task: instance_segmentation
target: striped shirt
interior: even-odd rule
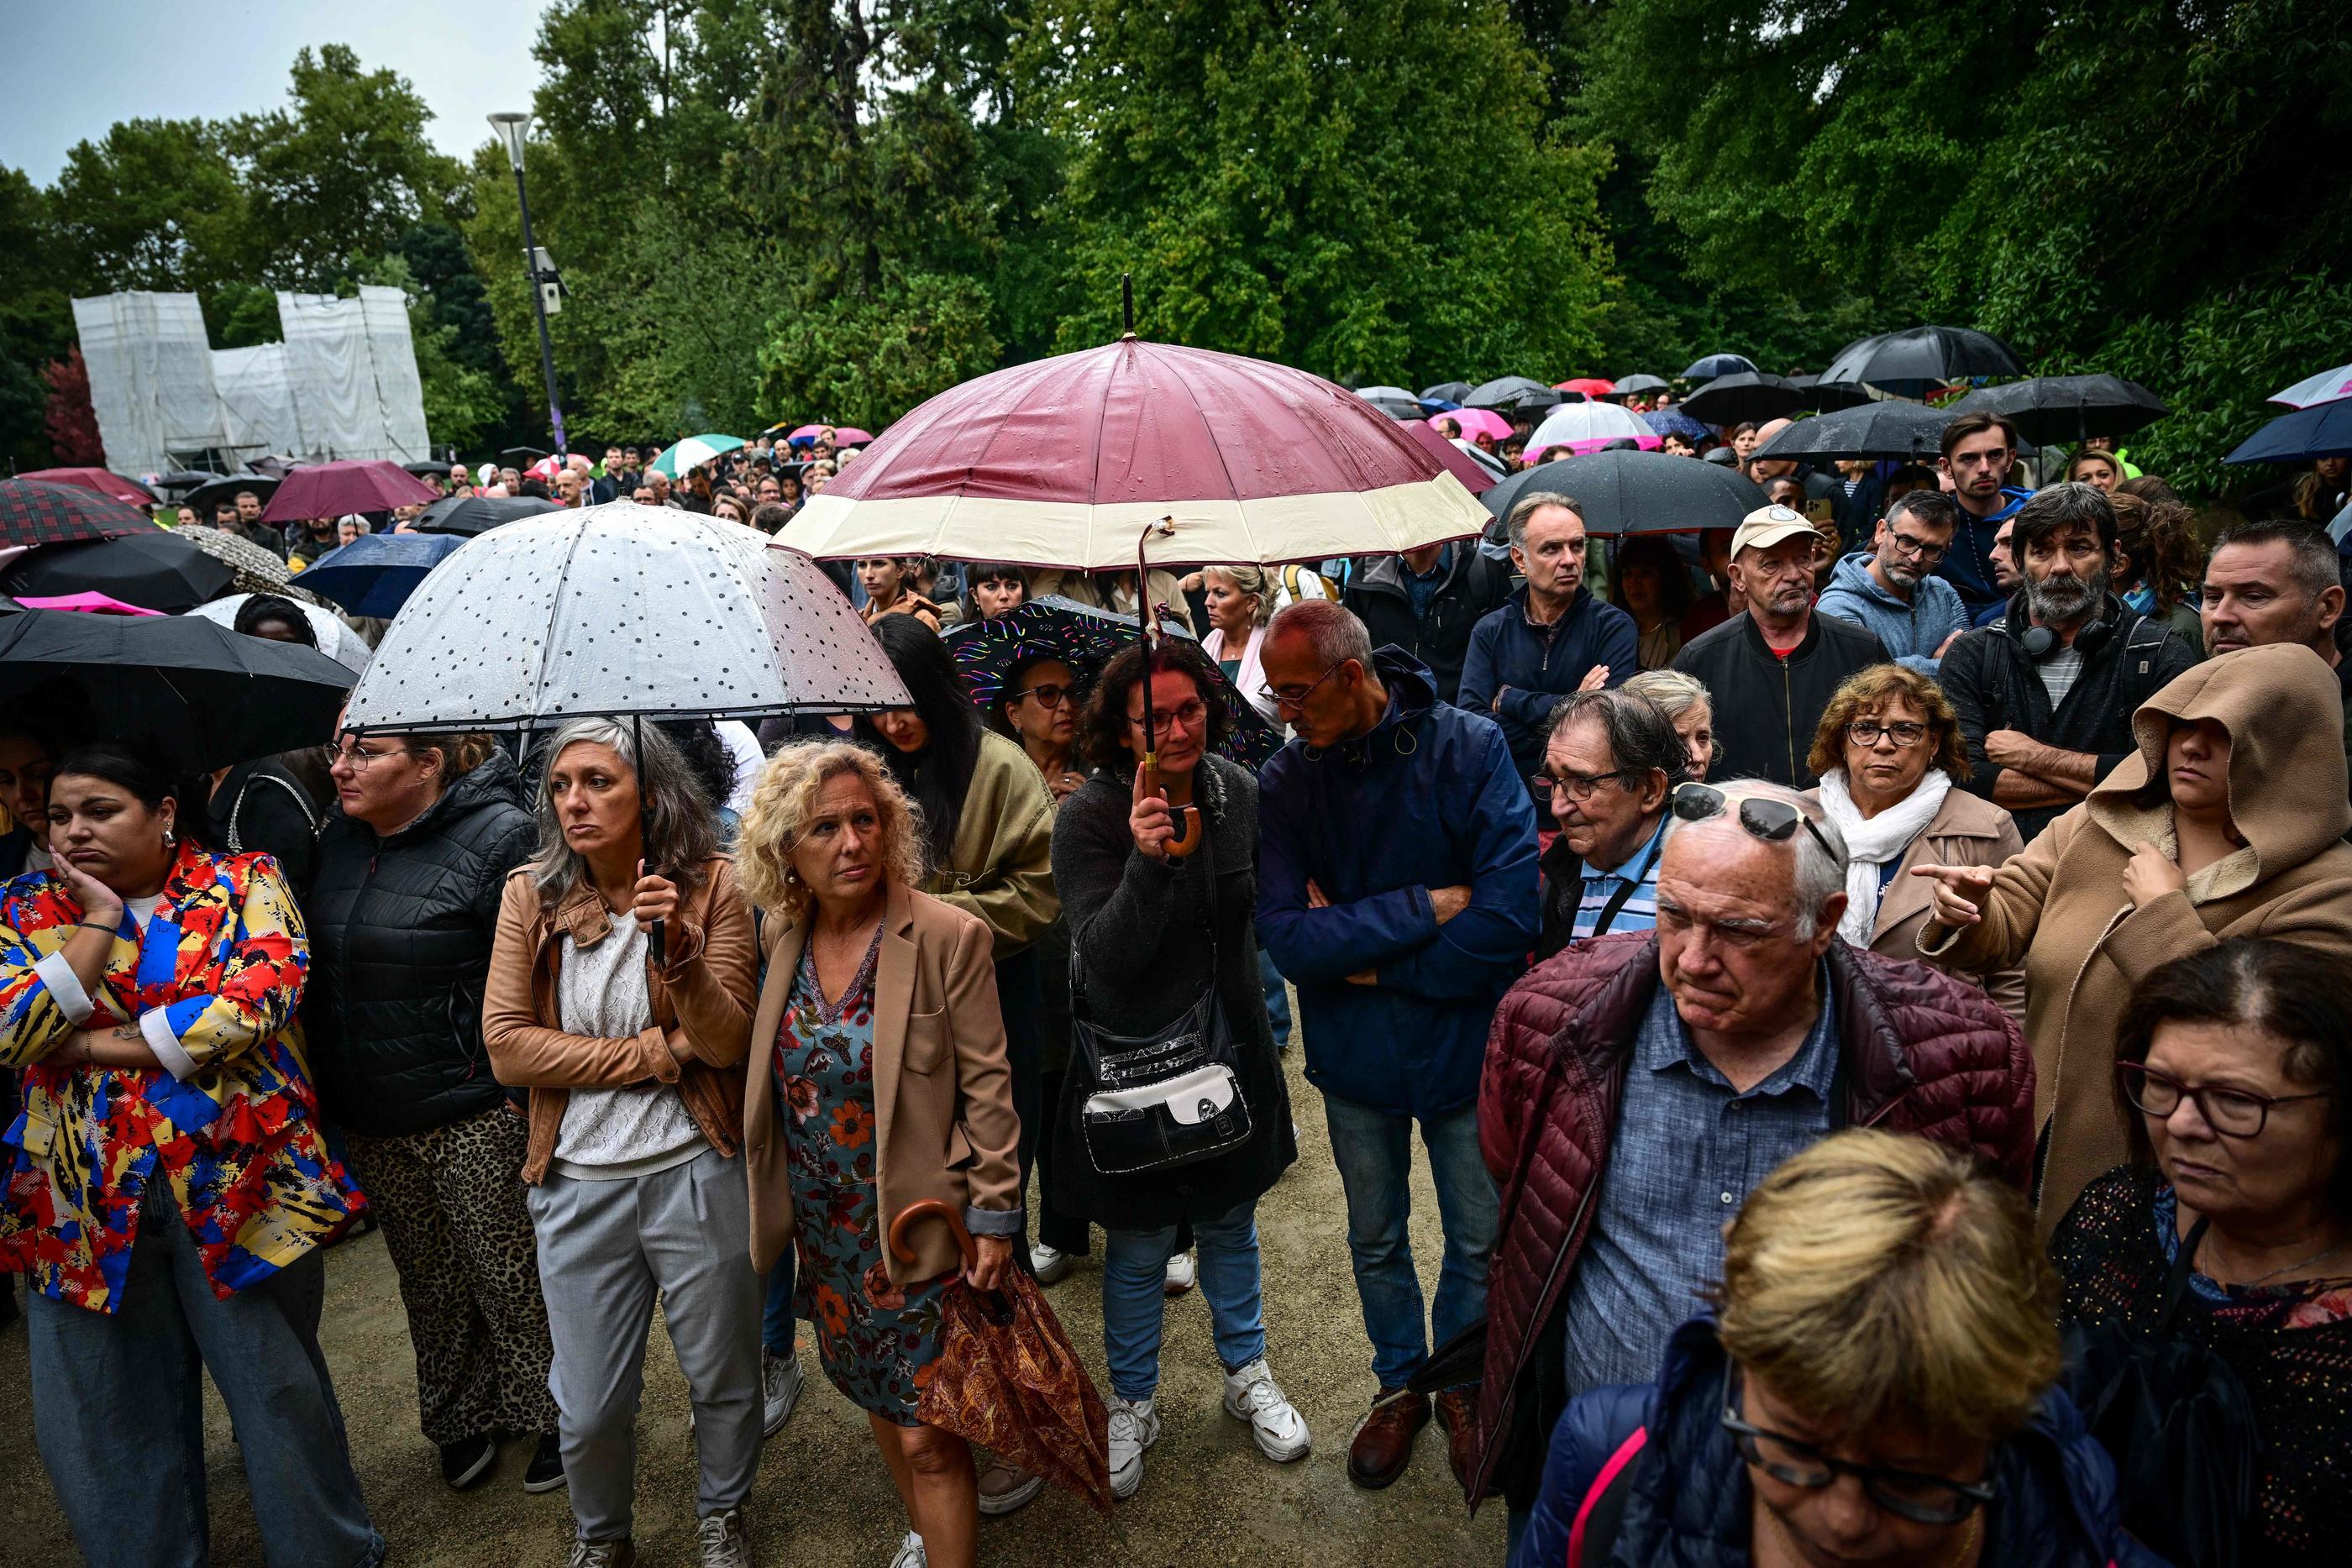
[[[1656,873],[1666,822],[1664,815],[1649,841],[1618,869],[1600,872],[1587,866],[1581,874],[1582,889],[1573,925],[1573,936],[1580,940],[1596,935],[1654,929],[1656,922]],[[1601,921],[1613,900],[1620,904],[1605,932],[1601,930]]]

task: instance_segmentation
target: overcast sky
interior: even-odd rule
[[[0,94],[0,164],[21,168],[39,185],[53,183],[75,142],[100,138],[115,120],[135,118],[216,119],[283,106],[294,55],[304,45],[348,44],[368,69],[388,66],[407,78],[436,115],[427,131],[441,150],[464,158],[490,134],[484,117],[496,110],[529,110],[540,67],[530,56],[541,0],[0,0],[0,37],[5,39],[9,84]]]

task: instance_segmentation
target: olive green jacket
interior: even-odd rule
[[[991,930],[994,958],[1000,962],[1026,947],[1058,917],[1060,908],[1051,873],[1052,798],[1036,766],[1018,745],[991,730],[984,732],[948,860],[925,880],[922,890],[979,917]]]

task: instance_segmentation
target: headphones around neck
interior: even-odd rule
[[[2061,645],[2056,633],[2046,627],[2031,626],[2017,635],[2021,649],[2028,658],[2037,663],[2045,661],[2060,651]],[[2076,632],[2073,647],[2088,659],[2114,632],[2114,623],[2103,618],[2088,622]]]

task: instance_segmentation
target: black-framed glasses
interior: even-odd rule
[[[1885,724],[1872,720],[1856,720],[1846,726],[1846,733],[1853,743],[1865,748],[1874,747],[1882,737],[1891,739],[1896,749],[1907,749],[1920,743],[1926,737],[1927,727],[1922,724],[1905,721]]]
[[[1889,530],[1889,546],[1898,553],[1916,557],[1928,563],[1939,562],[1948,553],[1949,544],[1934,544]]]
[[[1801,823],[1832,862],[1842,859],[1810,816],[1787,801],[1767,797],[1749,797],[1740,800],[1738,819],[1743,829],[1758,839],[1776,842],[1790,840]],[[1724,814],[1730,798],[1712,785],[1693,781],[1675,787],[1670,806],[1675,815],[1684,821],[1697,821]]]
[[[1590,800],[1601,785],[1643,777],[1643,770],[1622,769],[1600,774],[1536,772],[1528,776],[1529,789],[1544,798],[1563,794],[1575,802],[1580,803]]]
[[[1043,708],[1051,710],[1059,708],[1072,695],[1074,688],[1066,685],[1053,683],[1043,683],[1013,692],[1006,700],[1016,703],[1024,698],[1034,697]]]
[[[2221,1134],[2241,1139],[2256,1137],[2265,1129],[2271,1109],[2279,1104],[2332,1097],[2326,1092],[2284,1096],[2266,1096],[2252,1092],[2209,1085],[2191,1085],[2139,1063],[2121,1062],[2115,1067],[2119,1088],[2127,1103],[2144,1114],[2161,1119],[2174,1113],[2184,1098],[2193,1100],[2205,1122]]]
[[[1198,733],[1204,727],[1208,712],[1205,702],[1196,697],[1173,708],[1157,708],[1152,715],[1151,737],[1155,743],[1165,740],[1174,725],[1181,724],[1189,732]],[[1145,721],[1140,715],[1129,715],[1128,722],[1131,728],[1141,729]]]
[[[1724,1403],[1720,1422],[1744,1459],[1784,1484],[1810,1490],[1825,1490],[1841,1475],[1854,1476],[1874,1504],[1914,1522],[1930,1525],[1953,1525],[1995,1500],[1996,1488],[1990,1478],[1972,1484],[1913,1471],[1859,1464],[1834,1458],[1812,1445],[1755,1426],[1741,1417],[1734,1405],[1738,1375],[1734,1372],[1726,1375]]]
[[[1262,699],[1274,702],[1280,709],[1301,710],[1315,690],[1350,661],[1343,659],[1328,668],[1312,684],[1291,692],[1279,691],[1269,685],[1262,685],[1257,694]]]

